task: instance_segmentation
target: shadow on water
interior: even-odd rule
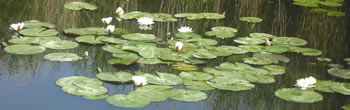
[[[335,10],[344,10],[348,15],[344,17],[330,17],[309,12],[310,8],[299,7],[291,4],[291,0],[85,0],[97,5],[98,9],[94,11],[72,11],[63,8],[63,4],[72,0],[0,0],[1,7],[0,14],[0,41],[7,41],[11,36],[8,27],[11,23],[33,19],[56,24],[59,31],[70,28],[98,26],[102,27],[101,18],[111,16],[119,5],[124,8],[126,12],[139,11],[156,13],[160,12],[173,14],[187,12],[206,12],[225,13],[226,18],[219,20],[198,20],[192,21],[181,19],[177,22],[169,23],[155,23],[153,31],[141,31],[137,29],[137,24],[135,20],[129,20],[120,22],[112,21],[119,28],[124,28],[133,33],[138,32],[154,34],[158,37],[164,37],[167,32],[176,33],[179,26],[191,26],[194,32],[202,34],[215,26],[229,26],[240,30],[235,37],[243,37],[255,32],[270,33],[279,36],[289,36],[302,38],[308,41],[307,47],[319,49],[323,52],[323,56],[333,59],[335,63],[343,63],[343,58],[350,57],[349,30],[349,3],[345,2],[344,6]],[[129,66],[110,65],[106,62],[112,58],[111,54],[102,50],[101,46],[92,46],[82,44],[78,48],[67,50],[49,50],[43,53],[34,55],[12,55],[0,50],[0,109],[7,110],[20,110],[24,109],[33,110],[45,109],[50,110],[69,110],[73,109],[90,110],[101,109],[105,110],[126,109],[113,106],[102,100],[89,100],[79,97],[66,94],[55,85],[55,81],[62,77],[76,75],[94,77],[99,67],[106,71],[124,71],[133,72],[138,71],[151,73],[160,72],[165,72],[177,74],[180,72],[167,65],[147,65],[143,66],[136,64]],[[322,93],[325,100],[311,104],[301,104],[284,101],[273,94],[276,89],[293,86],[296,80],[302,77],[314,76],[318,79],[330,79],[340,81],[344,81],[328,75],[326,64],[318,62],[315,57],[307,57],[294,53],[285,55],[291,58],[291,62],[280,64],[287,67],[287,73],[276,77],[276,82],[272,84],[257,84],[255,89],[237,92],[218,90],[207,91],[208,97],[205,101],[187,103],[171,100],[153,103],[141,109],[148,110],[258,110],[338,110],[346,103],[350,103],[348,96],[337,94]],[[82,55],[86,50],[90,53],[90,58],[74,62],[53,62],[43,59],[44,54],[55,52],[70,52]],[[131,83],[117,85],[105,83],[110,95],[120,93],[127,94],[133,87]],[[263,18],[264,22],[253,24],[239,21],[239,17],[254,16]],[[227,56],[210,61],[206,66],[214,67],[227,60]],[[228,39],[215,39],[224,45],[233,45],[233,38]],[[73,39],[60,34],[62,39]]]

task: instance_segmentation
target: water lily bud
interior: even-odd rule
[[[112,22],[112,17],[106,17],[108,18],[103,18],[101,19],[103,23],[108,25],[109,24]]]
[[[183,43],[181,42],[176,42],[175,47],[176,51],[178,52],[182,49],[183,45]]]
[[[113,25],[109,25],[107,26],[107,30],[109,33],[113,33],[115,29],[115,26]]]

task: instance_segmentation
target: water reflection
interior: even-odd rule
[[[196,0],[120,0],[116,1],[104,0],[87,0],[88,2],[95,3],[100,9],[93,11],[73,11],[62,8],[64,3],[72,0],[38,0],[26,1],[20,0],[4,1],[0,1],[2,7],[0,11],[0,41],[7,41],[10,37],[8,25],[14,22],[36,19],[42,21],[57,24],[57,30],[61,31],[68,28],[87,27],[93,26],[102,27],[103,25],[100,19],[104,17],[112,16],[116,8],[120,6],[124,8],[126,12],[135,11],[142,11],[156,13],[160,12],[173,14],[187,12],[208,12],[225,13],[226,18],[221,20],[202,20],[190,21],[185,19],[181,19],[177,22],[169,23],[155,23],[153,31],[141,31],[137,29],[137,24],[135,20],[125,20],[121,22],[112,21],[119,28],[124,28],[132,32],[138,32],[155,34],[158,37],[167,39],[165,35],[169,32],[174,36],[179,26],[191,26],[194,32],[202,34],[215,26],[228,26],[236,28],[240,31],[235,37],[248,36],[249,33],[258,32],[270,33],[279,36],[293,36],[305,39],[310,43],[306,47],[321,49],[325,56],[334,59],[336,63],[342,63],[342,59],[349,56],[350,45],[347,43],[350,39],[347,35],[348,34],[346,25],[349,21],[348,17],[330,17],[322,15],[310,13],[308,8],[303,8],[292,5],[290,1],[286,0],[205,0],[200,1]],[[97,67],[101,68],[105,71],[119,71],[119,70],[131,72],[138,71],[151,73],[160,72],[165,72],[177,74],[180,72],[167,65],[147,65],[143,66],[136,64],[129,66],[110,65],[106,62],[113,57],[108,53],[102,50],[100,46],[81,45],[77,48],[68,50],[49,50],[41,54],[24,56],[20,55],[12,55],[0,50],[0,88],[8,88],[0,92],[0,102],[4,109],[9,110],[13,109],[36,108],[72,109],[67,105],[80,109],[102,109],[106,110],[113,109],[127,109],[112,106],[108,104],[103,100],[95,101],[91,101],[78,97],[69,95],[62,92],[59,88],[55,86],[55,80],[65,76],[77,75],[95,77]],[[287,67],[287,74],[276,77],[276,83],[264,85],[258,83],[254,89],[247,91],[236,92],[219,90],[207,91],[209,98],[203,101],[194,103],[180,102],[172,100],[168,100],[163,102],[154,103],[144,108],[152,110],[157,109],[169,109],[173,110],[184,109],[219,110],[317,110],[323,109],[332,110],[339,109],[348,99],[342,95],[334,94],[322,93],[324,100],[313,104],[299,104],[284,101],[274,96],[274,91],[279,88],[288,87],[293,87],[296,79],[307,76],[314,76],[319,79],[329,79],[343,81],[330,76],[326,72],[327,69],[326,64],[317,62],[315,57],[306,57],[293,53],[294,54],[284,54],[290,58],[292,62],[280,64]],[[90,52],[90,58],[74,62],[63,63],[57,62],[53,62],[43,59],[44,54],[55,52],[72,52],[81,55],[86,51]],[[117,85],[106,83],[104,85],[110,90],[109,94],[123,93],[125,94],[132,89],[132,84]],[[238,19],[243,16],[254,16],[263,18],[264,22],[256,24],[241,22]],[[205,66],[213,67],[227,61],[227,57],[221,57],[214,60],[210,60]],[[221,45],[233,45],[233,38],[229,39],[217,39]],[[13,100],[11,96],[15,96],[28,97],[20,101]],[[42,98],[33,102],[34,97],[50,97],[50,100]],[[41,107],[37,106],[37,103],[50,105]],[[60,38],[72,40],[71,37],[63,36]],[[14,102],[25,106],[13,106]],[[344,4],[344,9],[348,9],[348,5]],[[39,88],[46,93],[39,92]],[[22,92],[29,93],[30,97]]]

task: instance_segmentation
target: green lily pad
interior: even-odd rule
[[[350,105],[346,105],[342,106],[342,109],[345,110],[350,110]]]
[[[208,52],[209,51],[200,51],[192,54],[195,58],[204,59],[213,59],[217,58],[217,56]]]
[[[293,4],[306,7],[317,7],[318,5],[319,0],[293,0]]]
[[[198,13],[203,16],[205,17],[203,18],[210,19],[221,19],[225,18],[225,15],[216,13]]]
[[[286,68],[282,66],[278,65],[264,65],[262,68],[268,71],[268,75],[280,75],[285,73],[286,72]]]
[[[324,92],[334,93],[334,92],[331,88],[331,87],[334,82],[330,80],[317,80],[316,86],[315,89],[316,90]]]
[[[333,68],[343,68],[344,66],[340,64],[329,64],[326,66]]]
[[[208,84],[213,87],[216,88],[224,90],[238,91],[247,90],[251,89],[255,87],[254,85],[244,81],[244,82],[228,83],[223,83],[211,81],[207,81],[207,85]],[[221,80],[221,82],[226,82],[222,80]]]
[[[311,9],[310,12],[319,13],[325,13],[329,10],[322,8],[313,8],[315,9]]]
[[[252,57],[248,58],[245,58],[243,59],[245,63],[258,65],[262,65],[271,64],[272,62],[270,59],[261,57]]]
[[[350,95],[350,83],[343,83],[337,82],[333,82],[332,86],[331,84],[330,86],[331,90],[345,95]]]
[[[207,36],[216,36],[216,38],[223,38],[221,39],[227,38],[231,38],[235,36],[235,33],[227,31],[209,31],[204,34]]]
[[[154,16],[152,14],[144,12],[136,11],[131,12],[125,13],[119,16],[123,19],[137,19],[143,17],[147,17],[154,18]]]
[[[181,94],[175,96],[169,97],[172,99],[180,101],[192,102],[197,101],[203,100],[207,98],[208,97],[206,93],[200,91],[194,90],[189,90],[179,89],[179,93]]]
[[[161,60],[170,61],[185,61],[186,59],[186,57],[179,55],[175,53],[169,53],[167,54],[161,54],[157,57],[160,58]]]
[[[263,22],[262,21],[264,20],[258,17],[240,17],[239,20],[242,21],[253,23]]]
[[[112,59],[107,62],[110,64],[119,64],[126,65],[130,65],[134,63],[136,63],[139,58],[137,57],[131,56],[129,57],[122,58],[116,59]]]
[[[338,7],[342,6],[342,4],[335,1],[319,1],[321,2],[317,2],[320,4],[326,6],[334,7]]]
[[[276,54],[262,53],[255,53],[254,52],[253,57],[259,57],[266,58],[270,59],[273,63],[278,63],[279,61],[287,63],[291,60],[287,57],[282,55]]]
[[[108,52],[115,53],[128,53],[126,51],[122,50],[120,45],[106,45],[102,47],[102,49]]]
[[[147,98],[151,101],[154,102],[164,101],[165,100],[169,97],[173,96],[178,95],[177,91],[175,91],[171,88],[173,87],[167,86],[151,85],[146,85],[148,86],[143,86],[139,88],[136,89],[136,91],[129,92],[129,96],[131,94],[135,94],[146,97]]]
[[[291,37],[277,37],[273,39],[273,43],[276,44],[286,45],[297,46],[303,46],[307,44],[307,41],[304,40],[299,38]]]
[[[96,96],[106,94],[108,92],[107,88],[104,87],[100,85],[91,84],[84,82],[73,82],[72,85],[63,86],[62,89],[65,92],[73,95],[84,96]]]
[[[58,31],[52,29],[38,28],[32,28],[28,29],[24,29],[19,32],[21,34],[27,36],[43,37],[50,36],[54,36],[58,34]]]
[[[166,13],[154,13],[151,15],[155,16],[152,18],[156,21],[163,22],[175,22],[178,20],[171,15]]]
[[[63,31],[67,34],[77,35],[81,36],[92,35],[98,35],[107,34],[107,30],[105,28],[99,27],[88,27],[86,28],[76,28],[66,29]],[[116,27],[115,32],[117,29]]]
[[[6,52],[14,54],[27,55],[32,54],[36,54],[44,52],[46,50],[45,48],[41,46],[36,46],[23,44],[19,44],[17,45],[11,45],[6,47],[5,50]]]
[[[189,43],[195,43],[200,46],[205,46],[216,45],[219,43],[217,41],[212,39],[199,38],[195,38],[193,39],[185,40]]]
[[[234,28],[230,27],[220,26],[215,26],[217,27],[212,27],[211,30],[214,31],[226,31],[234,33],[238,32],[238,30]]]
[[[201,38],[202,36],[198,34],[191,32],[182,33],[184,32],[178,32],[180,33],[176,33],[175,36],[178,38],[188,39],[193,38]]]
[[[265,50],[264,51],[265,46],[259,45],[239,45],[239,48],[241,48],[248,51],[249,52],[264,52]]]
[[[204,81],[197,81],[185,79],[184,81],[184,85],[187,86],[185,87],[193,90],[213,90],[214,88],[210,86]]]
[[[30,20],[32,21],[25,21],[24,24],[24,28],[48,28],[52,29],[56,27],[55,26],[54,24],[46,23],[34,20]]]
[[[96,74],[96,77],[101,80],[105,81],[116,82],[127,82],[132,80],[132,77],[133,75],[129,73],[125,72],[102,72],[104,73],[100,73]]]
[[[252,33],[248,35],[253,38],[258,38],[263,40],[268,39],[272,39],[277,37],[274,35],[269,34],[265,33]]]
[[[63,61],[61,62],[68,61],[74,61],[82,59],[83,58],[74,53],[51,53],[46,55],[45,54],[44,58],[52,61]]]
[[[122,38],[130,40],[139,41],[149,41],[157,39],[156,38],[154,35],[150,34],[143,34],[139,33],[135,33],[133,34],[128,34],[122,35]]]
[[[142,48],[138,51],[139,55],[140,55],[145,58],[153,58],[157,57],[156,54],[158,53],[158,49],[155,47],[144,47]]]
[[[237,47],[233,46],[220,46],[216,48],[217,51],[222,52],[233,54],[244,54],[248,52],[247,50]]]
[[[121,94],[116,94],[111,96],[110,96],[107,98],[106,99],[107,102],[115,106],[123,107],[134,108],[140,108],[145,106],[149,104],[150,104],[150,100],[147,98],[143,96],[136,94],[131,94],[127,95]]]
[[[209,80],[213,78],[213,76],[209,74],[201,72],[182,72],[178,75],[181,77],[186,79],[197,80]]]
[[[93,10],[97,9],[97,6],[93,4],[84,2],[68,2],[64,4],[64,7],[68,9],[75,10],[87,9],[88,10]]]
[[[177,63],[171,66],[176,70],[186,71],[197,70],[199,69],[198,66],[194,65],[192,65],[184,63]]]
[[[175,17],[182,18],[186,18],[190,20],[199,20],[204,18],[204,16],[200,14],[194,13],[178,13],[180,14],[175,14]]]
[[[140,58],[137,62],[137,63],[144,64],[159,64],[164,63],[162,61],[157,58],[150,58],[152,59],[144,58]]]
[[[317,102],[323,100],[323,96],[320,94],[316,92],[312,91],[304,90],[306,91],[299,91],[298,89],[294,88],[283,88],[276,91],[275,90],[275,95],[282,99],[283,99],[287,101],[302,103],[312,103]]]
[[[10,43],[19,44],[40,44],[42,42],[54,41],[58,41],[61,39],[58,37],[23,37],[21,38],[10,39],[9,41]]]
[[[265,49],[267,52],[276,53],[284,53],[289,51],[289,48],[285,46],[281,46],[275,45],[273,46],[269,46],[265,47]]]
[[[350,58],[345,58],[344,61],[349,62],[350,62]]]
[[[95,44],[93,45],[98,44],[104,44],[104,42],[102,42],[102,38],[103,39],[108,37],[100,36],[99,35],[96,39],[95,36],[89,35],[87,36],[80,36],[76,38],[76,41],[83,43],[91,44]]]
[[[103,37],[105,38],[101,39],[101,41],[114,44],[123,44],[129,42],[127,40],[119,39],[121,38],[107,37]]]
[[[144,75],[149,83],[160,85],[175,85],[180,84],[184,81],[178,76],[173,74],[165,73],[157,72],[157,74],[158,76],[150,74],[146,74]]]
[[[336,68],[332,68],[328,70],[328,73],[332,75],[337,77],[346,79],[350,79],[350,69],[342,69]]]
[[[245,37],[240,37],[242,38],[235,39],[234,42],[242,44],[251,44],[256,45],[257,44],[261,44],[265,43],[265,41],[261,39],[257,38]]]
[[[243,76],[245,77],[244,78],[250,82],[259,83],[267,84],[270,83],[274,83],[275,81],[274,77],[272,76],[260,74],[247,74]]]
[[[318,57],[317,60],[323,62],[331,62],[333,61],[329,58],[325,57]]]
[[[327,16],[334,16],[339,17],[347,15],[343,12],[335,11],[329,11],[327,14]]]
[[[49,40],[51,41],[41,42],[40,44],[41,46],[52,49],[71,49],[75,48],[79,46],[79,44],[75,42],[64,40]]]
[[[74,83],[83,82],[96,85],[101,85],[104,83],[96,79],[83,76],[67,76],[69,77],[64,77],[57,80],[56,81],[56,85],[60,86],[61,87],[68,86],[72,86],[73,84]]]

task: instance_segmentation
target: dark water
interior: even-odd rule
[[[349,10],[349,1],[345,0],[344,7],[327,9],[345,11],[348,15],[344,17],[328,17],[321,14],[315,14],[309,13],[310,8],[299,7],[291,4],[291,0],[86,0],[100,7],[94,11],[74,11],[63,9],[63,3],[73,0],[0,0],[0,41],[7,41],[11,36],[8,27],[11,23],[29,20],[38,20],[56,24],[59,31],[70,28],[97,26],[103,26],[100,19],[104,17],[112,16],[117,6],[121,6],[127,11],[161,12],[173,14],[185,12],[212,12],[221,13],[225,12],[227,18],[220,20],[201,20],[195,21],[181,20],[175,23],[156,23],[153,31],[138,31],[136,21],[113,22],[117,27],[124,28],[132,32],[150,33],[162,38],[167,32],[175,33],[178,27],[187,25],[192,27],[196,33],[202,34],[212,27],[220,25],[233,27],[239,30],[237,37],[244,36],[254,32],[263,32],[281,36],[290,36],[302,38],[309,42],[306,47],[316,48],[322,51],[324,56],[333,59],[333,63],[342,63],[343,58],[350,57]],[[115,66],[105,63],[112,58],[111,54],[103,51],[100,46],[80,45],[77,49],[62,50],[58,52],[73,52],[82,55],[83,51],[88,51],[92,54],[90,59],[66,63],[54,62],[43,59],[44,54],[55,52],[58,50],[49,50],[43,53],[34,55],[12,55],[0,50],[0,110],[110,110],[129,109],[112,106],[104,100],[88,100],[78,96],[73,96],[65,93],[54,84],[57,79],[67,76],[77,75],[95,77],[97,67],[101,67],[105,71],[113,71],[122,70],[132,72],[136,71],[151,72],[159,71],[177,74],[179,72],[166,65],[147,65],[143,68],[137,64],[125,67]],[[302,77],[313,76],[319,79],[327,79],[341,81],[349,81],[336,78],[327,74],[326,64],[317,62],[316,57],[307,57],[295,54],[284,54],[290,58],[292,62],[280,64],[287,67],[287,73],[276,77],[276,82],[272,84],[256,84],[256,88],[246,91],[237,92],[218,90],[207,91],[208,99],[198,102],[182,102],[169,99],[163,102],[153,103],[141,109],[146,110],[339,110],[343,104],[350,104],[350,97],[334,93],[322,93],[324,100],[313,104],[300,104],[285,101],[274,96],[274,91],[280,88],[293,87],[296,80]],[[109,90],[110,95],[114,94],[127,93],[132,89],[132,84],[116,85],[104,84]],[[256,16],[264,19],[262,23],[252,24],[241,22],[237,19],[243,16]],[[227,61],[227,57],[220,57],[206,65],[212,67]],[[232,39],[219,40],[220,44],[233,45]],[[73,39],[60,34],[62,39]]]

